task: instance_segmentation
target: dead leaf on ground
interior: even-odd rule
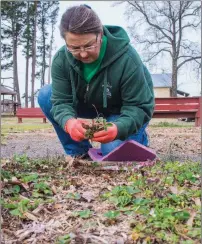
[[[82,197],[83,198],[86,200],[88,201],[86,202],[90,202],[94,200],[95,198],[94,192],[93,194],[91,191],[85,191],[87,192],[83,192]]]
[[[57,194],[57,190],[54,184],[53,186],[52,184],[51,189],[55,196]]]
[[[178,189],[180,188],[176,185],[172,186],[170,186],[169,189],[170,189],[172,193],[177,195],[182,193],[184,190],[182,189]]]
[[[24,215],[26,217],[31,220],[36,221],[38,221],[38,218],[36,216],[29,212],[25,212]]]
[[[56,209],[58,209],[63,208],[64,204],[55,204],[53,207]]]
[[[29,230],[23,230],[25,229],[17,231],[16,231],[15,235],[18,237],[18,241],[20,242],[29,237],[33,231]]]
[[[124,244],[125,242],[123,238],[121,237],[120,237],[114,242],[117,244]]]
[[[186,225],[192,227],[195,216],[196,216],[196,212],[192,211],[190,214],[190,218],[188,220],[186,224],[188,224]]]
[[[25,183],[24,183],[16,178],[17,177],[12,177],[11,180],[5,179],[4,180],[4,184],[6,185],[10,185],[8,184],[13,185],[19,185],[22,186],[27,192],[29,189],[29,185]]]
[[[68,155],[65,157],[65,162],[67,163],[66,168],[67,169],[73,166],[74,162],[75,159],[72,157]]]
[[[194,198],[193,200],[197,206],[201,206],[201,202],[200,198]]]
[[[33,214],[37,214],[42,210],[44,209],[44,205],[42,204],[40,204],[37,208],[32,211]]]

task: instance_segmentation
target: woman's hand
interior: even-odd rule
[[[86,131],[83,127],[82,125],[83,121],[82,120],[78,120],[78,119],[73,118],[68,120],[65,126],[65,131],[70,134],[71,138],[75,141],[79,142],[85,139],[85,135]]]
[[[113,141],[116,137],[118,133],[118,130],[116,125],[112,123],[112,126],[107,127],[107,130],[104,130],[94,133],[94,135],[92,139],[92,141],[94,141],[102,143],[107,143]]]

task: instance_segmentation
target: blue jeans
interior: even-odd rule
[[[67,155],[76,156],[80,155],[85,154],[88,152],[89,148],[92,148],[92,146],[87,139],[80,142],[75,142],[77,141],[72,140],[69,134],[65,132],[63,128],[61,128],[55,120],[50,112],[52,106],[51,99],[50,101],[52,89],[51,85],[46,85],[40,89],[38,96],[38,102],[43,112],[52,124],[63,147]],[[130,136],[126,139],[128,140],[130,139],[138,142],[146,146],[148,145],[148,141],[147,134],[145,130],[148,124],[147,122],[137,133]],[[117,147],[124,142],[121,140],[115,140],[109,143],[101,144],[101,151],[104,157],[106,155]],[[83,107],[86,105],[81,105],[80,107],[79,105],[78,117],[81,118],[92,119],[96,117],[96,114],[86,108]],[[107,122],[112,122],[116,120],[119,115],[112,115],[106,118]]]

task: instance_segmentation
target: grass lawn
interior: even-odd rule
[[[23,123],[18,123],[16,117],[2,117],[1,122],[1,134],[16,133],[28,131],[33,131],[43,129],[48,129],[52,128],[52,126],[49,122],[45,123],[43,123],[42,119],[38,119],[38,118],[31,119],[27,118],[23,119]]]
[[[43,123],[42,119],[38,119],[38,118],[31,119],[27,118],[23,119],[23,123],[18,123],[16,117],[2,117],[1,122],[1,134],[6,135],[4,134],[13,133],[18,133],[28,131],[33,131],[43,129],[48,129],[52,128],[52,126],[49,122],[45,123]],[[191,127],[195,124],[192,122],[190,123],[179,121],[175,119],[166,119],[168,120],[162,119],[152,119],[150,123],[150,126],[153,127]]]
[[[168,119],[162,119],[164,118],[160,119],[152,118],[149,124],[152,127],[191,127],[195,126],[195,122],[189,122],[181,121],[177,119],[172,119],[166,118]]]

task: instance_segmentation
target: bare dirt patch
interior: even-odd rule
[[[175,127],[171,128],[165,127],[155,127],[149,126],[148,131],[150,138],[150,147],[155,150],[160,157],[165,160],[200,160],[201,154],[201,129],[198,127]],[[1,156],[4,158],[13,157],[14,154],[25,154],[31,158],[37,158],[52,157],[60,155],[64,155],[64,151],[55,133],[52,129],[46,129],[42,130],[33,132],[15,133],[9,135],[6,140],[6,144],[2,145],[1,152]]]

